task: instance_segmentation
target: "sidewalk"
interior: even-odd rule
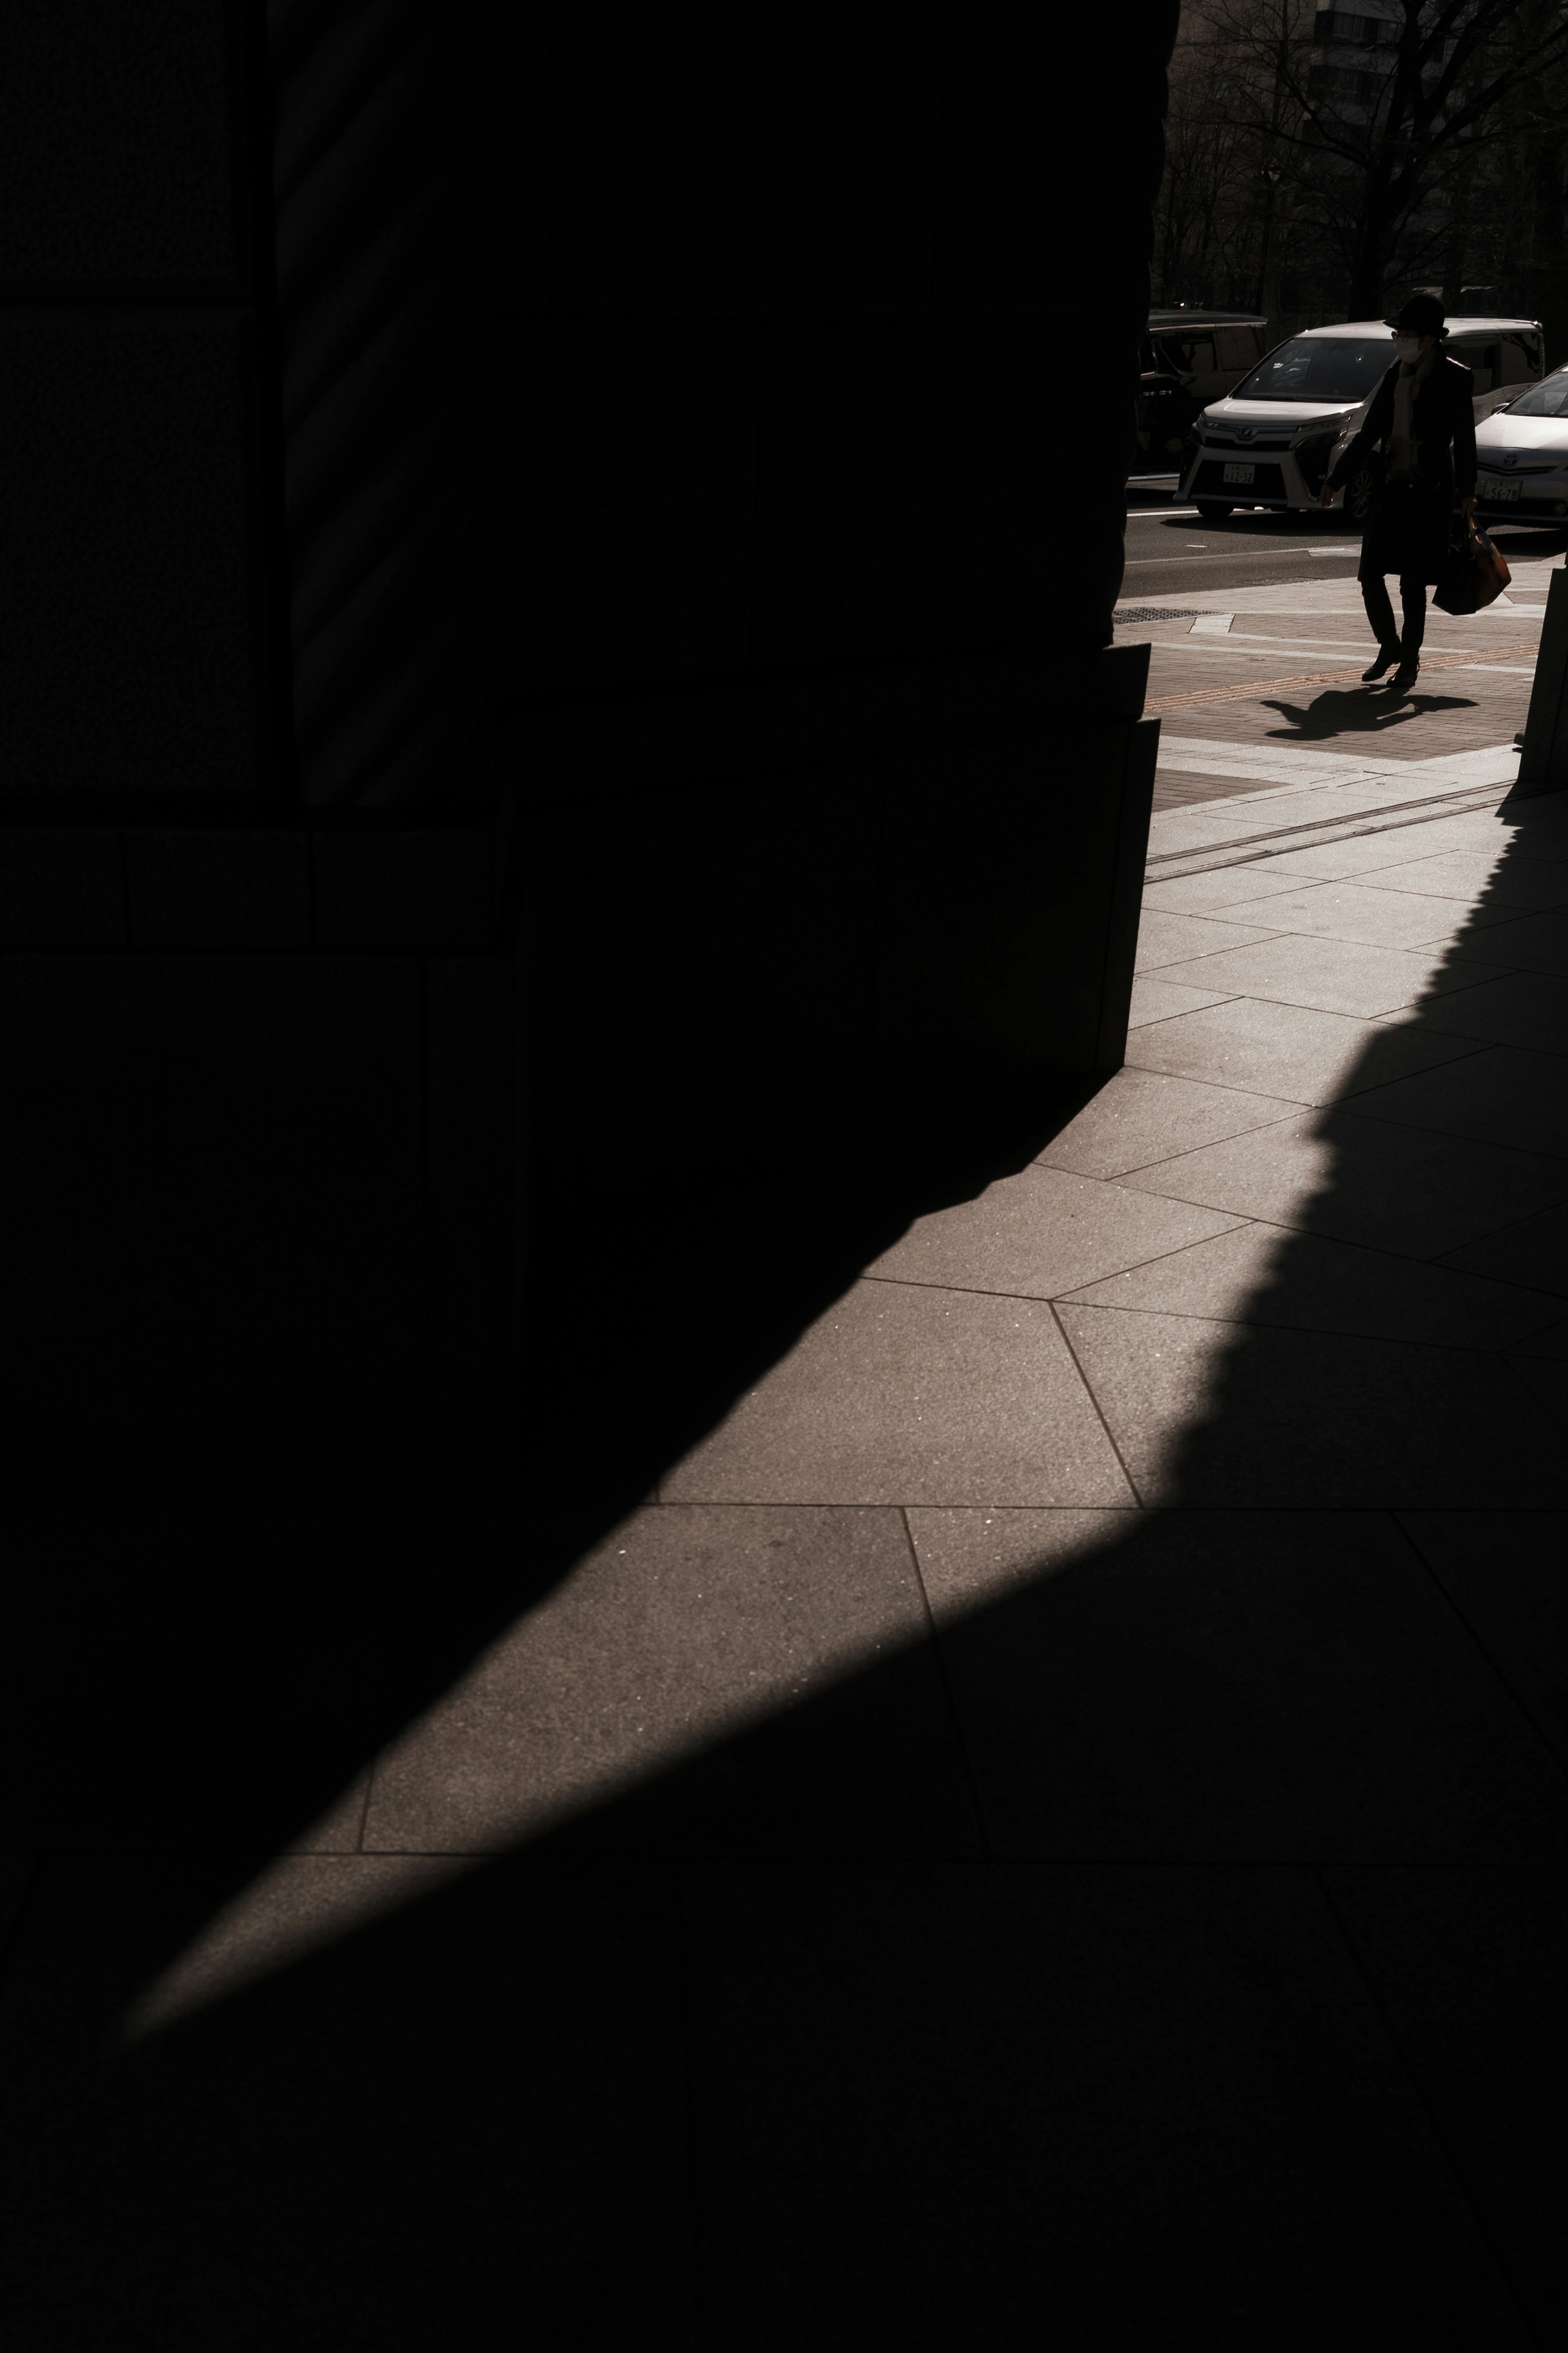
[[[1411,722],[1370,759],[1239,701],[1170,727],[1163,772],[1250,782],[1158,819],[1127,1068],[1021,1166],[913,1219],[620,1524],[543,1591],[522,1567],[546,1510],[384,1530],[353,1621],[426,1673],[422,1704],[270,1852],[231,1841],[194,1893],[189,1864],[70,1832],[34,1880],[1,2018],[13,2049],[50,2050],[49,2021],[83,2013],[121,2058],[24,2063],[29,2228],[58,2233],[85,2160],[111,2190],[73,2259],[136,2295],[176,2276],[220,2317],[170,2325],[165,2345],[413,2343],[409,2246],[458,2242],[455,2341],[473,2341],[468,2298],[515,2286],[522,2319],[485,2342],[600,2345],[652,2311],[698,2348],[1158,2343],[1200,2311],[1207,2344],[1237,2348],[1546,2347],[1561,2335],[1561,1960],[1567,1837],[1568,1438],[1568,798],[1500,805],[1527,681],[1479,747]],[[482,1582],[500,1629],[448,1668],[421,1656],[421,1578]],[[18,2346],[64,2346],[65,2288],[31,2305]],[[227,2330],[236,2294],[271,2299],[250,2335]],[[116,1921],[112,1967],[86,1928]]]

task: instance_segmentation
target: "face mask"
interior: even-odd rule
[[[1395,337],[1396,351],[1399,361],[1407,364],[1415,364],[1420,356],[1420,338],[1413,334],[1401,334]]]

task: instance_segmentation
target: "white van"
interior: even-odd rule
[[[1207,519],[1219,519],[1241,506],[1285,512],[1312,510],[1334,458],[1362,423],[1368,403],[1394,358],[1394,332],[1381,321],[1362,321],[1310,330],[1281,343],[1228,394],[1205,406],[1195,424],[1184,464],[1180,493]],[[1477,422],[1514,398],[1543,375],[1543,341],[1540,321],[1459,316],[1449,320],[1445,353],[1471,369]],[[1364,520],[1373,492],[1373,475],[1364,469],[1334,499],[1355,521]]]

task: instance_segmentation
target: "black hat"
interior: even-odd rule
[[[1421,336],[1429,335],[1446,338],[1449,332],[1445,323],[1442,302],[1436,295],[1427,292],[1417,292],[1405,301],[1395,317],[1385,320],[1384,323],[1392,328]]]

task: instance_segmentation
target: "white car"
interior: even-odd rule
[[[1483,521],[1568,524],[1568,366],[1563,366],[1491,415],[1478,430],[1478,514]]]
[[[1206,406],[1195,425],[1179,494],[1208,519],[1218,519],[1243,506],[1285,512],[1314,510],[1329,468],[1363,419],[1370,400],[1394,359],[1394,332],[1381,321],[1360,321],[1306,331],[1278,346],[1231,393]],[[1540,321],[1459,316],[1450,320],[1444,352],[1472,370],[1478,423],[1501,404],[1511,404],[1542,376],[1543,345]],[[1334,503],[1360,522],[1368,511],[1374,481],[1371,470],[1363,470],[1335,496]]]

